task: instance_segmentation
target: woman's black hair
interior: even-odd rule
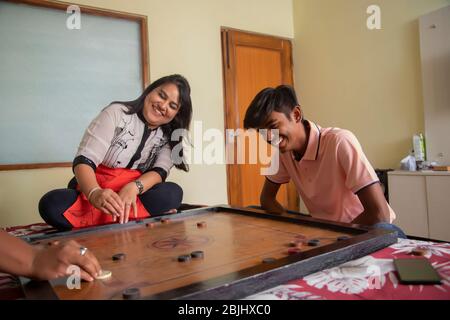
[[[171,122],[162,126],[161,127],[165,136],[168,140],[171,151],[177,145],[183,141],[183,137],[182,135],[176,140],[172,140],[171,136],[173,131],[177,129],[184,129],[188,131],[192,117],[192,104],[190,94],[191,89],[189,83],[183,76],[176,74],[173,75],[165,76],[151,83],[137,99],[132,101],[115,101],[110,104],[119,103],[124,105],[129,109],[127,114],[131,114],[142,113],[144,106],[145,99],[150,92],[159,87],[166,84],[173,84],[177,86],[179,93],[179,101],[180,107],[177,114]],[[184,158],[183,148],[180,148],[179,156],[184,160],[179,163],[175,163],[175,167],[185,171],[189,171],[189,167]]]
[[[263,127],[271,113],[274,111],[284,113],[289,120],[290,118],[290,114],[295,107],[299,105],[295,91],[290,85],[281,85],[275,88],[266,88],[258,93],[250,104],[246,112],[244,120],[244,128],[247,129],[253,128],[254,129],[259,129]]]

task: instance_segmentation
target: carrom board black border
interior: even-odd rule
[[[163,299],[202,300],[220,300],[241,299],[251,295],[328,268],[334,267],[351,260],[365,256],[397,242],[397,232],[379,229],[371,229],[358,225],[321,220],[299,214],[274,214],[256,209],[232,207],[225,205],[198,208],[170,215],[172,220],[208,213],[223,212],[310,226],[324,229],[353,234],[350,238],[279,259],[272,263],[264,263],[224,275],[141,298],[147,300]],[[125,225],[115,224],[86,228],[63,232],[56,232],[48,234],[38,234],[21,237],[28,242],[33,243],[58,237],[77,236],[83,234],[134,227],[138,224],[160,221],[161,217],[151,217],[147,219],[132,221]],[[25,299],[58,299],[49,281],[35,282],[20,278]]]

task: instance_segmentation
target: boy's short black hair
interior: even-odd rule
[[[294,89],[288,85],[281,85],[275,88],[265,88],[257,94],[247,109],[244,121],[244,128],[248,129],[252,128],[257,129],[263,128],[264,124],[266,123],[268,118],[273,111],[284,113],[289,120],[290,118],[290,114],[295,107],[299,105]]]

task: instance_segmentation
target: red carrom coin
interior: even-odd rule
[[[288,254],[291,255],[296,254],[301,252],[301,250],[297,248],[292,248],[288,250]]]

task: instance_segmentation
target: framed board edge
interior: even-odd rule
[[[351,260],[357,259],[391,245],[397,241],[397,234],[393,231],[374,229],[369,229],[363,226],[299,216],[272,214],[260,210],[219,205],[220,206],[206,207],[186,211],[172,216],[173,219],[193,216],[207,212],[216,212],[220,211],[251,216],[258,216],[262,218],[293,223],[319,226],[335,230],[347,231],[351,230],[357,234],[355,238],[337,242],[296,255],[282,258],[275,263],[253,266],[248,268],[177,288],[142,297],[142,300],[178,300],[241,299],[273,287],[324,269],[334,267]],[[25,299],[33,299],[37,296],[45,300],[52,300],[59,299],[49,281],[37,282],[32,282],[33,286],[24,287],[27,282],[21,281]],[[122,225],[114,224],[81,229],[74,232],[70,231],[58,232],[47,235],[40,234],[22,237],[27,243],[62,236],[86,234],[100,230],[112,230],[125,227]],[[126,228],[147,222],[157,221],[162,217],[151,217],[146,219],[131,222]]]

